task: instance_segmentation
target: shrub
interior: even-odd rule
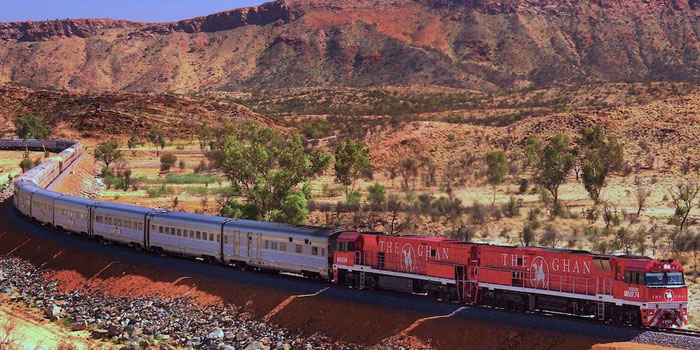
[[[201,160],[198,166],[195,167],[194,170],[195,173],[199,173],[207,171],[208,169],[206,162],[203,160]]]
[[[175,192],[172,188],[166,187],[164,183],[160,188],[154,187],[149,187],[145,189],[147,193],[150,198],[154,198],[161,197],[161,196],[174,194]]]
[[[191,187],[186,189],[186,192],[191,195],[200,196],[204,196],[209,194],[209,188],[207,187],[202,186],[198,186],[196,187]]]
[[[324,119],[317,117],[315,117],[310,120],[305,121],[301,123],[300,128],[301,132],[309,139],[315,139],[322,138],[329,135],[332,130],[332,127],[330,123]]]
[[[486,220],[486,213],[484,207],[477,201],[475,201],[470,209],[470,213],[471,221],[475,224],[484,224]]]
[[[22,172],[25,172],[29,170],[33,167],[33,163],[31,159],[29,158],[25,158],[19,163],[20,167],[22,170]]]
[[[385,200],[386,194],[385,187],[378,183],[374,183],[376,184],[370,185],[367,189],[368,191],[367,200],[372,203],[378,206],[383,204]]]
[[[508,202],[503,205],[503,212],[509,217],[514,217],[519,216],[519,214],[520,204],[516,200],[514,196],[510,196],[510,198]]]
[[[527,192],[529,186],[529,182],[528,179],[524,178],[521,178],[520,181],[518,192],[519,194],[523,194]]]
[[[160,158],[161,165],[160,168],[161,171],[169,171],[175,164],[177,160],[177,158],[174,154],[170,153],[164,153]]]
[[[594,242],[596,239],[598,234],[597,229],[597,228],[593,226],[588,226],[590,227],[586,227],[585,232],[586,237],[589,242]]]
[[[360,192],[358,191],[353,191],[346,194],[346,204],[350,205],[357,204],[361,201],[362,196]]]
[[[558,217],[565,217],[566,213],[564,209],[564,206],[560,203],[562,202],[556,201],[558,202],[554,202],[552,208],[550,212],[550,216],[553,218]]]
[[[179,167],[182,171],[183,169],[184,171],[186,164],[182,159],[179,163]]]

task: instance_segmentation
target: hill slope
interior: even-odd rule
[[[68,20],[41,22],[0,23],[0,82],[81,91],[109,90],[190,92],[204,90],[230,90],[311,86],[358,86],[416,84],[434,84],[467,88],[488,89],[568,82],[658,80],[694,80],[700,78],[700,57],[698,44],[700,5],[696,0],[540,0],[400,0],[382,1],[280,0],[255,7],[228,11],[173,23],[155,24],[107,20]]]

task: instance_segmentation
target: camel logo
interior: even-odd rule
[[[529,271],[530,281],[533,287],[538,288],[548,288],[548,283],[549,267],[545,259],[538,255],[532,262],[530,266]]]
[[[664,299],[668,302],[674,301],[673,300],[674,296],[673,295],[673,291],[671,289],[667,289],[664,294]]]
[[[401,252],[401,257],[402,267],[404,271],[413,271],[413,261],[415,254],[413,246],[409,244],[405,244],[402,249]]]

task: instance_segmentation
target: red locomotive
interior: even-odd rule
[[[641,326],[664,327],[679,327],[687,323],[687,287],[684,281],[682,266],[676,261],[657,260],[644,257],[599,255],[584,251],[530,247],[520,247],[467,243],[445,238],[402,236],[388,236],[383,234],[347,232],[338,236],[333,260],[334,282],[365,289],[385,289],[423,294],[450,301],[484,304],[514,310],[527,311],[544,310],[593,317],[604,321]]]

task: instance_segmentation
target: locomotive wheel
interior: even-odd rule
[[[344,281],[346,286],[349,288],[353,287],[354,283],[354,277],[352,273],[347,273],[344,277]]]
[[[366,279],[365,289],[371,290],[375,290],[377,283],[375,277],[371,276],[367,276]]]

